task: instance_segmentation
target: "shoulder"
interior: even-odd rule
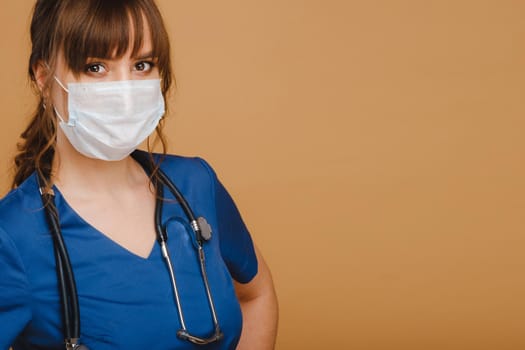
[[[29,177],[18,187],[12,190],[4,197],[0,201],[0,227],[2,228],[3,234],[7,234],[18,245],[22,243],[21,241],[31,240],[36,233],[45,230],[45,217],[43,211],[43,207],[35,175],[34,174]]]
[[[0,201],[0,223],[15,220],[25,213],[33,213],[42,208],[42,203],[40,198],[38,186],[35,175],[35,173],[26,179],[22,184],[5,195]]]
[[[157,165],[164,174],[178,189],[184,196],[188,196],[197,200],[202,200],[208,202],[214,202],[216,189],[219,182],[215,173],[211,166],[206,161],[199,157],[191,157],[178,155],[168,154],[149,153],[145,151],[137,150],[131,156],[140,163],[146,164],[152,161]]]
[[[0,216],[4,211],[4,210],[18,204],[21,205],[23,204],[23,199],[28,195],[38,191],[38,186],[36,180],[35,174],[30,175],[21,185],[7,193],[4,197],[0,199]],[[36,195],[39,193],[35,193]]]
[[[166,171],[179,171],[197,173],[205,172],[211,175],[215,176],[215,172],[213,170],[211,166],[207,161],[200,157],[196,156],[185,156],[170,154],[163,155],[155,154],[155,157],[159,163],[162,169]]]
[[[40,200],[40,196],[38,190],[38,184],[36,180],[36,174],[34,173],[26,179],[17,188],[13,189],[3,197],[0,201],[0,218],[7,211],[15,209],[19,209],[20,207],[31,206],[34,204],[35,200]],[[39,201],[39,205],[41,204]]]
[[[217,180],[217,176],[213,168],[207,161],[200,157],[196,156],[185,156],[170,154],[158,154],[154,153],[153,157],[155,161],[166,174],[173,180],[177,182],[199,184],[207,183],[214,184]]]

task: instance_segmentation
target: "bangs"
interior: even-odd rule
[[[66,65],[76,74],[82,73],[89,58],[113,59],[121,58],[130,48],[132,57],[137,56],[144,43],[145,27],[149,28],[152,46],[152,56],[156,59],[161,75],[163,71],[169,74],[170,68],[170,54],[169,41],[162,20],[161,16],[156,7],[151,5],[151,1],[141,0],[74,0],[63,2],[64,6],[57,28],[56,44],[62,49]]]

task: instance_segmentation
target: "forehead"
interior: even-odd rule
[[[161,42],[153,40],[153,32],[158,29],[158,20],[152,17],[151,13],[137,6],[115,6],[114,1],[101,1],[100,4],[113,4],[100,6],[92,11],[87,11],[85,7],[78,9],[73,8],[68,20],[64,20],[62,24],[62,49],[66,65],[74,71],[80,72],[88,58],[92,57],[103,58],[119,58],[125,55],[136,56],[146,50],[152,52],[153,56],[158,56],[163,46]]]
[[[143,18],[142,27],[141,29],[136,27],[133,22],[130,22],[127,46],[123,45],[119,47],[116,43],[120,40],[114,40],[114,46],[108,45],[109,50],[100,52],[98,53],[106,53],[105,55],[93,56],[90,57],[109,58],[131,57],[140,56],[146,53],[152,53],[153,46],[151,30],[146,18]],[[137,29],[142,31],[140,33],[136,33]]]

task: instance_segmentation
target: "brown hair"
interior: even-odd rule
[[[17,187],[35,171],[50,186],[51,175],[56,142],[56,121],[51,100],[46,98],[53,76],[53,72],[58,54],[63,54],[65,63],[72,72],[77,75],[84,71],[86,62],[89,57],[108,58],[120,58],[131,48],[132,56],[137,54],[143,43],[144,26],[149,25],[153,51],[162,81],[162,91],[165,99],[172,84],[172,76],[169,39],[160,12],[153,0],[38,0],[35,5],[30,29],[31,33],[32,49],[29,62],[29,76],[36,87],[37,80],[35,69],[38,65],[48,70],[47,80],[41,90],[39,104],[28,126],[21,135],[22,140],[18,145],[18,153],[15,158],[15,173],[12,186]],[[159,140],[164,154],[166,151],[166,142],[162,132],[163,118],[156,130],[157,138],[153,145]],[[152,147],[148,138],[148,150]]]

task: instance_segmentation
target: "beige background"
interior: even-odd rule
[[[235,198],[272,268],[282,308],[278,349],[500,349],[523,349],[525,345],[525,240],[524,90],[525,75],[525,1],[403,0],[346,1],[342,0],[185,1],[159,0],[172,38],[178,86],[167,128],[172,152],[201,155],[212,163]],[[0,8],[0,104],[3,110],[0,143],[1,184],[7,189],[8,170],[18,136],[34,103],[26,77],[29,10],[33,1],[2,1]]]

